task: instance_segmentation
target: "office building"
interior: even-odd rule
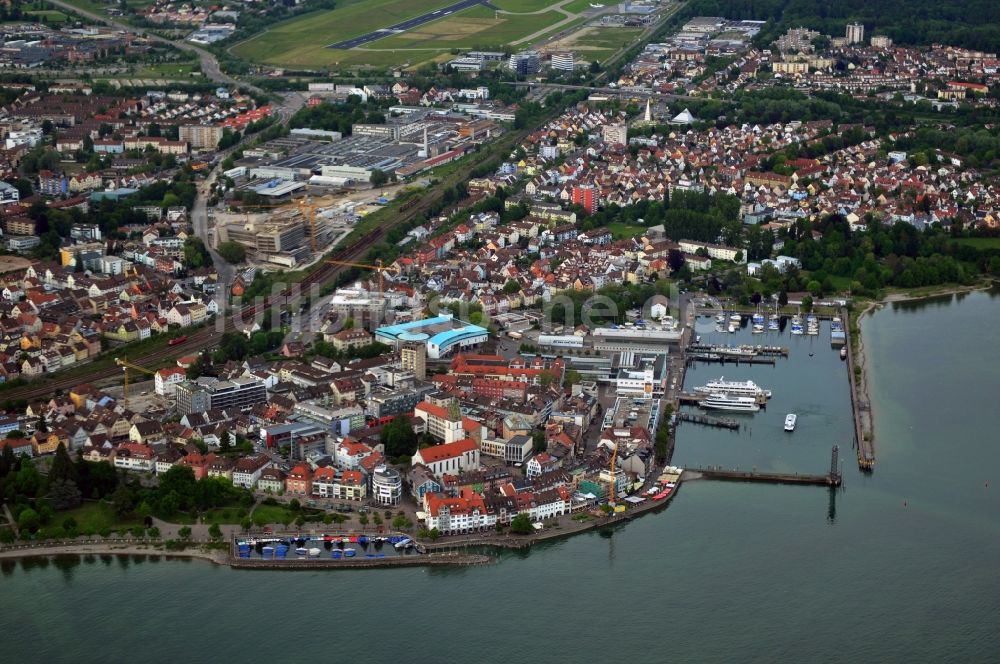
[[[864,43],[864,25],[859,23],[851,23],[846,26],[846,38],[848,44],[860,44]]]
[[[426,360],[427,352],[426,345],[418,342],[416,343],[411,342],[409,343],[404,343],[400,349],[402,370],[412,372],[415,379],[421,381],[426,380]]]
[[[572,72],[575,66],[574,59],[574,54],[571,52],[561,52],[557,53],[553,53],[551,57],[551,68],[558,71],[565,71]]]
[[[537,52],[533,51],[526,51],[519,53],[511,54],[508,64],[509,69],[513,71],[516,75],[526,76],[534,74],[539,71],[539,57]]]
[[[201,377],[194,381],[186,381],[176,384],[174,389],[177,400],[177,412],[182,415],[203,412],[213,409],[232,409],[249,410],[254,404],[266,402],[267,398],[264,382],[250,376],[243,376],[228,380],[220,380],[210,377]]]

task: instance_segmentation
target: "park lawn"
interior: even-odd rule
[[[77,522],[77,531],[82,532],[92,528],[97,533],[106,528],[113,530],[124,528],[130,528],[137,525],[142,525],[142,520],[137,517],[127,517],[121,520],[117,517],[111,504],[103,501],[89,501],[78,507],[71,510],[58,512],[53,520],[56,525],[61,525],[65,519],[72,517]]]
[[[647,229],[643,226],[631,225],[620,222],[614,222],[607,225],[608,229],[612,232],[613,239],[618,240],[639,237],[645,233]]]
[[[201,514],[201,523],[222,525],[231,524],[240,524],[249,513],[249,509],[240,505],[232,505],[234,506],[215,508]]]
[[[976,249],[1000,249],[1000,237],[972,237],[968,238],[957,238],[951,241],[959,245],[972,247]]]
[[[262,518],[269,524],[278,523],[284,523],[286,520],[290,522],[294,520],[298,514],[282,505],[273,505],[259,504],[253,512],[253,518],[256,523]]]
[[[343,58],[348,51],[325,48],[330,44],[386,27],[450,4],[450,0],[361,0],[354,3],[323,12],[314,12],[279,23],[266,32],[234,46],[230,49],[233,54],[249,60],[279,64],[318,65],[330,64]]]

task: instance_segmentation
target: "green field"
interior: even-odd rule
[[[547,12],[543,14],[519,16],[501,14],[497,19],[494,11],[482,6],[476,6],[444,19],[427,24],[401,34],[367,45],[364,50],[377,49],[404,49],[408,48],[433,49],[470,48],[480,46],[492,46],[499,47],[542,29],[564,18],[559,12]]]
[[[972,247],[976,249],[1000,249],[1000,237],[974,237],[972,238],[958,238],[953,240],[954,243],[959,245]]]
[[[144,65],[138,68],[136,72],[133,76],[139,78],[190,78],[193,71],[197,68],[196,63],[190,62],[183,62],[179,63],[161,63]]]
[[[35,10],[26,12],[26,14],[40,18],[44,18],[46,23],[61,23],[67,21],[67,15],[61,11],[55,10]]]
[[[641,236],[647,231],[646,227],[635,225],[630,225],[620,222],[614,222],[607,225],[607,227],[611,232],[614,240],[628,239]]]
[[[347,55],[352,52],[325,48],[330,44],[388,26],[450,4],[450,0],[362,0],[324,12],[315,12],[279,23],[269,31],[235,46],[230,51],[235,55],[249,60],[275,64],[308,66],[325,66],[352,59]]]
[[[498,0],[490,3],[501,10],[518,13],[539,11],[559,2],[559,0]],[[580,0],[573,0],[576,2],[582,1]]]
[[[92,529],[96,533],[106,528],[114,530],[125,527],[130,527],[142,524],[142,520],[136,517],[128,517],[122,520],[117,517],[111,504],[103,501],[99,502],[87,502],[77,508],[57,513],[55,523],[61,524],[65,519],[71,517],[77,522],[77,531],[82,532]]]
[[[232,47],[233,55],[247,60],[281,66],[334,67],[416,65],[432,60],[450,57],[451,49],[506,45],[544,29],[565,18],[561,12],[548,11],[535,15],[504,15],[482,6],[473,7],[408,31],[349,50],[329,49],[329,44],[371,32],[450,4],[453,0],[359,0],[354,3],[323,12],[316,12],[280,23],[267,32]],[[552,5],[542,0],[506,0],[501,4],[534,11]]]

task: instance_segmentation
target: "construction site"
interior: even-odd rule
[[[313,263],[350,232],[358,217],[342,205],[326,199],[300,199],[299,201],[277,206],[267,205],[249,207],[243,212],[219,212],[214,214],[216,243],[235,242],[247,249],[247,261],[262,269],[300,269]]]

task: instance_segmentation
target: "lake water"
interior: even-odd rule
[[[995,294],[981,294],[887,307],[863,323],[871,368],[878,462],[873,476],[859,475],[853,454],[846,368],[830,347],[827,323],[818,338],[781,338],[793,353],[774,367],[701,366],[689,374],[689,386],[715,377],[750,378],[775,392],[771,404],[738,433],[681,424],[676,463],[825,473],[831,446],[839,443],[845,476],[844,489],[695,482],[686,483],[667,510],[605,533],[590,533],[516,554],[504,554],[498,565],[477,568],[278,572],[235,571],[201,562],[112,560],[6,564],[0,577],[0,615],[6,616],[5,661],[191,661],[281,658],[282,662],[367,657],[373,661],[452,662],[874,661],[994,661],[1000,648],[996,617],[1000,604],[1000,443],[993,427],[1000,347],[995,341],[1000,315]],[[798,430],[788,435],[780,427],[786,412],[799,413]],[[778,343],[762,334],[753,343]]]

